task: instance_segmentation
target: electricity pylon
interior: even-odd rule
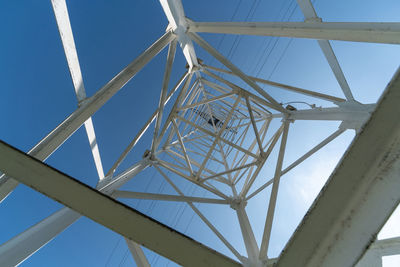
[[[386,25],[375,23],[347,23],[335,25],[325,25],[317,15],[309,0],[297,0],[307,21],[294,25],[279,23],[205,23],[190,21],[185,16],[180,0],[160,0],[169,23],[166,33],[93,96],[86,97],[66,5],[64,0],[52,0],[53,7],[78,100],[79,108],[59,126],[33,148],[28,154],[42,161],[49,156],[84,123],[91,146],[99,177],[97,190],[116,198],[150,199],[164,201],[179,201],[187,204],[234,255],[240,263],[246,266],[265,266],[275,261],[267,256],[281,177],[347,130],[359,131],[377,104],[361,104],[355,100],[329,43],[330,39],[390,43],[398,43],[398,22]],[[340,85],[345,98],[330,95],[250,76],[244,73],[197,34],[197,32],[285,36],[316,39]],[[158,107],[108,172],[104,175],[99,151],[97,145],[91,116],[145,65],[167,45],[168,53]],[[81,214],[68,208],[64,208],[0,246],[0,265],[6,266],[19,264],[79,218]],[[285,168],[283,164],[290,125],[299,120],[341,121],[339,128]],[[217,204],[224,205],[236,213],[246,251],[243,256],[193,203]],[[176,190],[176,195],[170,195],[117,190],[146,167],[152,167]],[[267,214],[261,244],[257,243],[251,222],[246,213],[247,202],[266,188],[271,188],[268,206],[264,208]],[[308,109],[298,109],[294,103],[283,104],[261,88],[259,84],[266,84],[286,91],[324,100],[335,107],[317,107],[311,104]],[[152,141],[142,159],[120,174],[114,174],[118,167],[148,129],[153,122],[155,124]],[[187,64],[185,72],[172,88],[169,87],[172,66],[178,45],[182,48]],[[184,194],[168,173],[186,180],[208,192],[214,197],[197,197]],[[226,69],[210,66],[198,59],[193,45],[193,41],[223,64]],[[150,266],[140,246],[125,235],[129,248],[138,266]],[[17,179],[10,178],[6,169],[1,178],[0,191],[3,199],[18,185]],[[268,162],[275,147],[278,151],[274,175],[268,179],[258,176],[263,167]],[[149,248],[181,264],[188,264],[184,251],[179,255],[173,255],[149,243]],[[204,255],[193,255],[191,266],[201,265]],[[237,77],[251,89],[245,89],[225,76]],[[234,266],[237,262],[226,260],[226,266]],[[271,121],[278,121],[279,127],[273,127]],[[193,244],[194,249],[204,249],[199,245]],[[224,261],[223,255],[217,254],[215,260],[219,257]],[[259,178],[262,182],[256,183]]]

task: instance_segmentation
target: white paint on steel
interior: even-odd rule
[[[72,31],[67,8],[65,0],[51,0],[52,4],[64,50],[74,87],[78,102],[79,104],[86,99],[86,94],[79,62]],[[104,179],[104,173],[99,150],[91,116],[84,123],[92,153],[99,179]]]
[[[0,247],[0,266],[15,266],[20,264],[43,246],[49,242],[73,223],[82,216],[71,209],[65,207],[46,218],[15,237],[4,243]],[[101,180],[99,186],[103,192],[111,193],[131,179],[141,171],[148,166],[149,162],[147,160],[143,160],[133,165],[116,177]]]
[[[155,56],[168,44],[175,38],[171,32],[167,32],[132,62],[105,85],[69,116],[34,147],[27,153],[43,162],[48,157],[61,145],[90,117],[100,108],[134,76]],[[19,183],[4,175],[0,179],[0,199],[1,201],[11,193]]]
[[[375,237],[386,221],[400,202],[400,159],[399,155],[400,147],[400,121],[394,118],[400,117],[400,110],[398,106],[400,99],[400,69],[398,69],[379,101],[373,114],[350,146],[326,184],[286,246],[278,261],[277,266],[352,266],[356,264],[371,243],[375,241]]]
[[[186,34],[187,24],[185,15],[181,0],[160,0],[161,5],[168,20],[171,28],[178,37],[178,40],[182,49],[187,62],[189,64],[190,70],[194,67],[198,65],[197,57],[194,48],[193,44],[190,38]]]
[[[189,32],[202,32],[228,34],[256,35],[285,37],[302,38],[322,40],[336,40],[356,42],[381,43],[394,44],[400,44],[400,23],[396,22],[316,22],[311,21],[307,22],[191,22],[189,25]]]
[[[240,264],[225,256],[164,225],[137,211],[60,172],[0,141],[0,154],[1,170],[8,175],[12,176],[28,186],[68,206],[76,211],[122,235],[182,265],[191,266],[240,266]]]

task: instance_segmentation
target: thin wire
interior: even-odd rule
[[[123,257],[120,262],[118,266],[120,267],[121,266],[124,264],[127,258],[127,257],[129,250],[130,249],[126,249],[126,250]]]
[[[231,17],[230,21],[233,21],[234,18],[237,13],[237,12],[239,9],[240,4],[241,6],[242,0],[239,0],[239,1],[234,11],[232,16]],[[220,39],[216,49],[219,50],[220,47],[226,36],[226,34],[223,34],[221,39]],[[211,57],[210,64],[211,66],[212,64],[215,60],[215,58],[213,56],[209,55]]]
[[[283,57],[286,53],[288,49],[294,38],[290,38],[290,39],[285,48],[283,52],[275,65],[273,69],[268,77],[269,80],[277,68],[281,61]],[[313,0],[311,1],[314,6],[317,1],[318,0]],[[296,9],[296,7],[292,12],[289,18],[289,19],[291,18],[293,14]]]
[[[257,77],[258,77],[260,73],[263,69],[266,63],[267,63],[270,56],[274,50],[277,44],[280,39],[280,37],[275,37],[275,41],[264,62],[260,68],[256,76]],[[295,5],[292,11],[286,21],[289,21],[293,15],[295,10],[296,10],[297,6],[295,2],[296,1],[292,1],[289,6],[284,15],[283,18],[285,17],[287,13],[290,9],[293,3],[295,4]]]
[[[111,252],[111,253],[108,258],[105,264],[106,267],[109,263],[113,255],[114,254],[116,249],[120,242],[122,238],[120,235],[116,243],[116,244]]]
[[[267,52],[269,47],[273,40],[275,40],[275,37],[268,37],[270,38],[265,38],[262,46],[264,46],[264,44],[266,44],[260,55],[260,52],[257,57],[258,59],[257,64],[255,64],[253,69],[250,73],[254,74],[258,68],[264,57],[264,56]],[[286,5],[287,4],[283,4],[280,9],[276,16],[274,18],[275,21],[279,20],[283,20],[284,17],[290,7],[291,3],[291,0],[288,1],[289,5],[286,9],[286,12],[284,9]],[[284,12],[283,13],[281,17],[281,14],[283,10]]]

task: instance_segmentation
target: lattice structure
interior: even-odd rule
[[[97,219],[96,214],[78,208],[51,189],[42,189],[41,185],[34,185],[23,179],[6,164],[0,186],[1,197],[5,198],[21,181],[62,202],[72,209],[65,208],[0,246],[0,265],[6,266],[19,264],[80,217],[80,213],[97,221],[125,236],[129,248],[138,266],[150,266],[138,243],[143,245],[178,263],[189,266],[266,266],[276,261],[267,256],[281,176],[288,172],[348,129],[360,131],[377,104],[361,104],[355,100],[328,40],[361,41],[400,44],[400,23],[325,23],[317,16],[310,0],[297,0],[307,22],[229,23],[195,22],[186,18],[180,0],[160,0],[169,23],[166,33],[93,96],[86,96],[67,11],[65,0],[52,0],[53,7],[79,104],[78,109],[30,151],[29,155],[43,162],[48,157],[77,129],[84,123],[99,176],[97,190],[114,198],[148,199],[185,202],[216,235],[237,259],[233,260],[177,234],[174,245],[184,250],[173,253],[152,237],[140,236],[126,228],[113,225],[111,219]],[[198,32],[276,36],[284,36],[316,39],[340,85],[345,99],[318,92],[248,76],[199,36]],[[168,50],[159,106],[109,171],[104,175],[91,116],[145,65],[167,45]],[[339,128],[302,156],[286,167],[282,167],[290,124],[298,120],[314,120],[341,121]],[[242,256],[193,203],[222,204],[236,212],[247,254]],[[170,195],[117,190],[141,171],[149,166],[154,167],[159,173],[176,191],[176,195]],[[258,244],[246,212],[246,203],[269,186],[271,190],[262,242]],[[259,84],[266,84],[285,90],[324,100],[336,107],[317,107],[313,105],[306,109],[299,110],[294,104],[283,104],[263,90]],[[117,176],[114,172],[154,121],[155,126],[152,141],[142,160]],[[199,197],[185,195],[176,183],[167,175],[166,170],[210,192],[215,198]],[[173,88],[169,90],[171,71],[178,44],[182,49],[188,64],[187,70]],[[275,147],[279,147],[274,176],[256,187],[255,183],[263,166],[269,162],[271,152]],[[221,62],[227,69],[210,66],[198,59],[193,45],[193,41]],[[221,73],[240,79],[253,90],[248,90],[229,80],[222,78]],[[175,99],[169,112],[164,108],[171,99]],[[271,127],[271,121],[279,121],[279,127]],[[104,202],[121,207],[105,197]],[[125,211],[131,216],[135,211]],[[399,246],[392,240],[392,247]],[[87,191],[94,196],[99,193]],[[152,222],[146,222],[152,227]]]

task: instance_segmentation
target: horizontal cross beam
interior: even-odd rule
[[[400,117],[400,110],[398,106],[400,95],[400,67],[380,99],[375,110],[366,124],[351,145],[319,195],[293,235],[278,259],[277,266],[354,266],[375,239],[377,234],[400,202],[400,181],[399,177],[400,169],[400,121],[396,118]]]
[[[3,142],[0,142],[0,167],[3,172],[32,188],[61,203],[104,226],[184,266],[240,266],[240,264],[229,258],[160,223],[133,209],[84,184],[73,178],[10,146]]]
[[[200,32],[215,33],[232,34],[251,35],[272,36],[302,38],[347,41],[358,42],[380,43],[395,44],[400,44],[400,23],[396,22],[392,23],[372,22],[190,22],[189,27],[189,32]]]

